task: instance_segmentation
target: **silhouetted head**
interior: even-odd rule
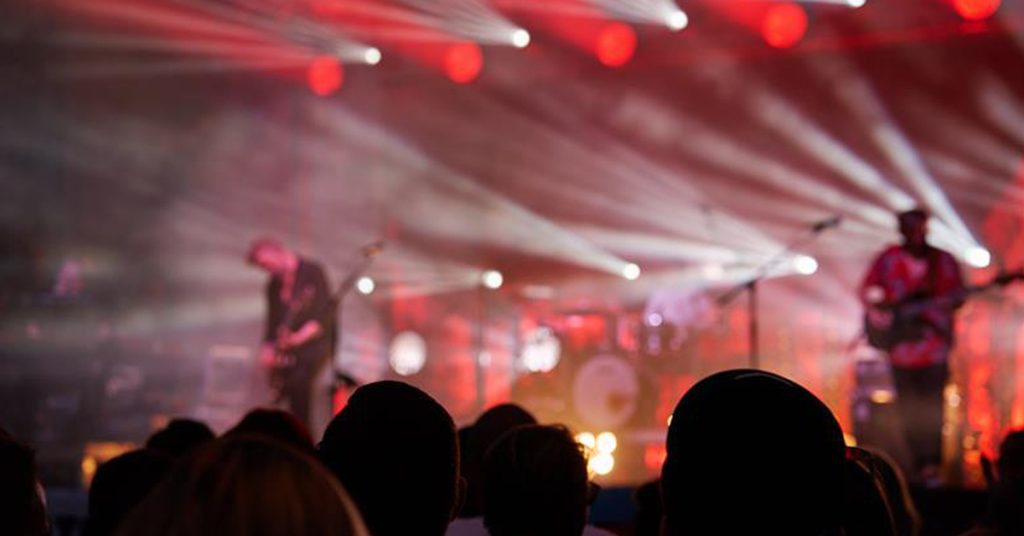
[[[0,428],[0,533],[16,536],[42,536],[49,533],[47,517],[38,479],[35,454],[33,450],[18,442],[5,431]]]
[[[483,466],[484,522],[491,536],[580,536],[585,525],[588,502],[588,487],[587,464],[581,449],[567,429],[557,426],[528,425],[516,428],[501,436],[487,452]]]
[[[459,455],[455,426],[448,412],[425,392],[402,382],[382,381],[363,386],[356,390],[343,410],[330,423],[319,446],[320,457],[346,487],[362,513],[369,529],[376,536],[443,535],[460,501]]]
[[[282,275],[294,268],[298,257],[289,249],[277,240],[267,237],[261,237],[251,243],[247,256],[247,260],[249,264],[256,266],[273,275]]]
[[[153,488],[167,475],[174,461],[168,454],[148,449],[142,449],[123,454],[104,463],[97,469],[89,490],[89,517],[85,532],[86,536],[105,536],[113,534],[118,526],[133,508],[144,499]]]
[[[732,370],[713,375],[699,382],[685,394],[674,410],[667,438],[667,456],[662,472],[662,486],[667,529],[670,536],[694,536],[726,534],[786,534],[792,536],[818,536],[839,526],[842,511],[845,448],[841,429],[828,408],[806,389],[778,375],[756,370]]]
[[[311,434],[302,422],[292,413],[276,409],[258,408],[247,413],[239,423],[224,435],[260,435],[275,439],[300,450],[311,453],[315,453],[314,443]]]
[[[1005,437],[1000,447],[998,466],[999,477],[1001,481],[1018,481],[1024,484],[1024,430],[1019,430],[1010,433]]]
[[[904,476],[895,462],[884,452],[867,449],[856,449],[860,454],[862,463],[869,464],[875,475],[880,481],[892,516],[895,532],[899,536],[917,536],[920,532],[922,522],[921,517],[914,503]]]
[[[211,429],[205,424],[197,420],[179,418],[171,420],[167,426],[151,435],[145,444],[146,448],[165,453],[176,459],[180,459],[191,452],[213,441],[215,436]]]
[[[892,510],[885,489],[881,474],[877,471],[876,464],[871,454],[862,449],[851,447],[848,451],[846,463],[846,505],[844,509],[843,536],[896,536]]]
[[[513,404],[502,404],[491,408],[483,413],[472,426],[461,431],[460,440],[464,463],[461,469],[467,483],[466,500],[460,515],[464,517],[477,517],[482,515],[483,505],[482,479],[481,474],[484,454],[503,434],[516,427],[538,423],[535,417],[520,406]]]
[[[928,213],[921,209],[912,209],[898,214],[899,229],[904,240],[904,244],[911,249],[923,249],[927,243]]]
[[[117,534],[124,536],[169,536],[186,535],[235,536],[361,536],[366,534],[358,513],[342,488],[314,457],[274,440],[257,436],[236,436],[221,438],[197,452],[152,491],[124,522]]]

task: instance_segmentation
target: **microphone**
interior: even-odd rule
[[[839,226],[842,220],[842,215],[836,215],[834,216],[814,223],[811,228],[813,233],[819,233],[825,230],[837,227]]]

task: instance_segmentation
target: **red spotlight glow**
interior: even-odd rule
[[[1001,0],[953,0],[953,5],[958,14],[967,21],[980,21],[991,17],[997,12],[1001,4]]]
[[[761,34],[766,43],[776,48],[789,48],[800,42],[805,35],[808,28],[808,17],[803,7],[795,3],[781,3],[768,9],[761,25]]]
[[[318,56],[313,60],[308,69],[307,75],[309,87],[314,94],[323,97],[328,96],[339,90],[342,85],[344,79],[342,66],[339,60],[332,56]]]
[[[444,66],[447,76],[453,81],[460,84],[467,84],[477,79],[483,69],[483,54],[481,48],[475,43],[461,43],[449,47],[445,53]]]
[[[634,56],[637,46],[637,35],[631,26],[623,23],[612,23],[602,29],[597,38],[595,52],[600,62],[609,67],[620,67],[629,62]]]

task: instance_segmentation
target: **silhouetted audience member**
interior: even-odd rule
[[[242,435],[222,438],[196,452],[156,488],[126,519],[117,533],[122,536],[362,536],[367,534],[358,512],[340,485],[313,456],[269,438]]]
[[[528,425],[516,428],[503,435],[486,453],[483,468],[484,522],[491,536],[580,536],[583,532],[587,515],[589,489],[586,460],[581,448],[566,428],[557,426]]]
[[[895,534],[899,536],[919,536],[922,524],[921,516],[913,500],[905,477],[893,459],[883,452],[867,449],[860,449],[870,461],[876,476],[880,479],[893,521]]]
[[[346,487],[362,513],[368,527],[374,536],[441,536],[459,508],[463,491],[459,470],[459,452],[455,427],[450,415],[441,405],[423,391],[402,382],[384,381],[365,385],[356,390],[345,407],[330,423],[319,446],[320,457]]]
[[[661,524],[664,512],[662,501],[660,480],[654,480],[643,484],[634,491],[633,498],[636,508],[634,516],[634,536],[660,536]]]
[[[674,410],[667,438],[667,457],[661,474],[667,536],[782,534],[793,536],[836,534],[840,529],[844,496],[845,445],[840,427],[827,407],[807,390],[782,376],[756,370],[734,370],[717,373],[697,383],[683,397]]]
[[[33,450],[17,441],[4,430],[0,428],[0,534],[15,536],[43,536],[49,532],[45,503],[38,478],[35,454]]]
[[[848,449],[846,464],[846,506],[844,511],[843,536],[896,536],[892,513],[881,477],[878,473],[871,455],[867,451],[854,447]]]
[[[151,435],[145,444],[146,448],[162,452],[176,459],[180,459],[197,448],[211,442],[215,439],[215,435],[205,423],[190,419],[178,418],[170,421],[167,426]]]
[[[465,441],[460,442],[463,462],[461,472],[467,483],[466,499],[459,517],[466,518],[479,517],[483,515],[483,500],[481,472],[485,453],[503,434],[514,428],[526,425],[537,424],[535,417],[520,406],[513,404],[502,404],[491,408],[483,413],[464,434]]]
[[[977,526],[965,534],[971,536],[1018,536],[1024,533],[1024,431],[1015,431],[1007,435],[1000,447],[999,458],[996,465],[998,478],[991,486],[991,497],[987,512]]]
[[[252,434],[261,435],[275,439],[300,450],[315,454],[314,442],[309,431],[301,421],[292,413],[277,409],[258,408],[251,411],[244,416],[242,420],[224,435],[231,435]]]
[[[102,464],[96,472],[89,490],[88,519],[85,531],[86,536],[105,536],[113,534],[120,523],[135,506],[142,501],[155,486],[167,475],[174,461],[168,454],[148,449],[142,449],[123,454]]]

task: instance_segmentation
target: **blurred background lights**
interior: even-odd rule
[[[988,267],[991,263],[991,253],[985,248],[978,246],[974,246],[967,249],[964,253],[964,261],[970,266],[976,268],[983,268]]]
[[[798,255],[793,258],[793,268],[798,274],[805,275],[811,275],[817,272],[819,265],[818,261],[814,258],[806,255]]]
[[[502,287],[504,280],[503,274],[499,271],[490,269],[483,272],[481,276],[481,282],[483,286],[489,289],[496,290]]]
[[[522,366],[528,371],[534,373],[543,373],[552,371],[559,363],[561,350],[561,343],[552,330],[546,327],[540,327],[528,335],[524,343],[521,359]]]
[[[520,28],[513,31],[511,35],[511,41],[513,45],[518,48],[524,48],[528,46],[531,41],[531,36],[529,32],[524,29]]]
[[[364,277],[359,278],[356,284],[356,287],[359,292],[364,295],[368,295],[374,292],[376,285],[375,281],[371,278],[367,276],[362,276]]]
[[[637,264],[633,263],[629,263],[624,266],[622,270],[622,276],[626,279],[631,280],[635,280],[639,278],[641,274],[641,268]]]
[[[407,376],[415,374],[421,371],[426,361],[426,343],[422,336],[412,331],[404,331],[395,336],[390,346],[389,362],[393,370],[401,376]]]
[[[382,57],[380,50],[374,47],[369,47],[364,53],[364,58],[366,63],[372,65],[377,65],[381,61]]]
[[[689,19],[686,13],[681,10],[675,10],[666,15],[666,24],[672,31],[680,31],[686,28],[689,23]]]

